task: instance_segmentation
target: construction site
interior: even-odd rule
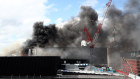
[[[35,22],[33,26],[33,32],[31,38],[26,40],[22,46],[20,46],[13,50],[8,51],[8,56],[0,56],[0,79],[58,79],[140,79],[140,52],[139,43],[137,43],[138,38],[135,32],[139,29],[140,24],[140,13],[136,11],[140,11],[140,6],[136,6],[136,5],[140,4],[140,1],[137,0],[131,1],[126,5],[131,7],[125,9],[127,10],[123,12],[116,8],[112,4],[112,0],[108,0],[108,2],[104,3],[106,5],[103,9],[102,17],[99,18],[97,13],[94,9],[89,6],[81,6],[81,10],[79,14],[78,13],[78,18],[73,18],[66,23],[62,25],[62,28],[58,28],[55,24],[45,25],[41,22]],[[135,6],[135,9],[133,13],[132,11]]]

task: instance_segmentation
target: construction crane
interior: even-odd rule
[[[93,48],[94,48],[95,45],[99,36],[99,34],[101,30],[102,26],[107,14],[108,10],[109,6],[110,7],[112,0],[109,0],[107,4],[106,3],[105,11],[104,12],[102,21],[97,25],[97,28],[94,36],[92,39],[89,33],[87,28],[84,28],[83,35],[83,40],[81,42],[81,46],[87,46],[88,43],[92,49]]]

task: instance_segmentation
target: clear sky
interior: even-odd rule
[[[109,0],[0,0],[0,51],[4,48],[18,41],[19,42],[25,41],[26,39],[31,38],[32,33],[33,29],[32,27],[34,22],[39,21],[44,21],[45,25],[53,23],[57,24],[63,22],[63,21],[67,21],[73,17],[77,17],[80,10],[80,6],[82,5],[86,5],[91,6],[96,10],[99,15],[99,17],[102,15],[103,9],[108,1]],[[112,4],[113,4],[118,8],[122,10],[124,9],[123,7],[127,0],[113,0]]]

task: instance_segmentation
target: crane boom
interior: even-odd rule
[[[99,36],[99,34],[101,30],[104,20],[106,17],[107,12],[109,7],[110,7],[112,0],[109,0],[107,4],[106,3],[106,8],[103,15],[103,21],[102,19],[101,23],[98,24],[96,32],[93,38],[92,44],[91,46],[93,49]]]
[[[93,39],[89,38],[88,37],[88,41],[87,41],[83,39],[81,43],[81,46],[86,46],[86,42],[90,41],[91,45],[91,46],[93,49],[95,45],[99,36],[101,30],[104,20],[106,17],[108,10],[109,6],[110,7],[112,0],[109,0],[107,4],[106,5],[105,11],[104,12],[102,21],[97,25],[97,28],[94,36]],[[88,34],[86,35],[90,37],[90,35]],[[84,31],[86,34],[85,30]],[[84,27],[84,29],[85,29],[85,28]],[[87,31],[87,30],[86,29],[86,31]],[[84,34],[83,35],[84,37]],[[86,39],[86,38],[85,37],[85,39]],[[84,43],[84,44],[83,45],[83,43]]]

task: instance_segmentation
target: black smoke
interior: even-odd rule
[[[79,14],[76,18],[73,18],[65,24],[64,23],[63,28],[59,28],[55,26],[57,25],[51,25],[45,26],[44,27],[43,22],[36,22],[33,27],[33,34],[32,39],[27,40],[24,48],[32,48],[39,47],[45,49],[47,49],[47,47],[80,47],[81,39],[82,41],[83,31],[84,27],[87,27],[90,34],[93,37],[97,28],[98,15],[97,14],[95,10],[88,6],[83,6],[81,7],[81,11]],[[123,10],[117,9],[113,4],[109,9],[105,23],[106,28],[102,30],[99,36],[96,46],[98,45],[101,47],[111,47],[111,48],[115,47],[115,50],[111,50],[114,52],[120,53],[127,53],[128,50],[132,50],[137,49],[138,45],[134,38],[133,37],[133,32],[137,31],[140,25],[140,16],[139,11],[140,13],[140,6],[137,4],[140,4],[139,0],[128,0]],[[112,32],[115,26],[116,31],[114,35]],[[74,55],[69,53],[67,56],[72,56]],[[115,41],[109,41],[113,39],[111,38],[115,38]],[[61,51],[58,49],[57,51],[63,52],[61,49]],[[79,57],[81,54],[76,55]],[[46,52],[48,51],[46,50],[45,50]],[[64,55],[64,53],[61,54]]]
[[[109,25],[109,29],[107,30],[113,30],[114,26],[116,31],[115,34],[115,41],[116,41],[118,45],[121,50],[131,50],[138,49],[138,45],[136,41],[136,38],[133,37],[133,33],[139,30],[140,24],[139,25],[140,19],[140,13],[139,15],[140,9],[140,1],[138,0],[128,0],[128,1],[125,6],[124,9],[125,10],[120,10],[115,7],[116,6],[111,6],[111,8],[109,10],[108,15],[108,19],[109,21],[107,25]],[[111,35],[111,31],[108,31],[109,35],[110,37]]]
[[[31,49],[37,46],[40,47],[45,48],[45,45],[46,47],[49,41],[50,40],[54,41],[56,39],[57,35],[57,30],[54,24],[53,24],[46,26],[43,25],[43,22],[36,22],[33,27],[33,32],[32,39],[30,39],[25,42],[26,45],[25,50],[27,48]]]
[[[110,64],[114,67],[118,69],[119,68],[121,68],[121,64],[122,58],[120,57],[125,57],[128,58],[127,56],[129,52],[136,51],[140,49],[138,48],[140,45],[138,42],[140,42],[139,34],[136,32],[140,31],[140,1],[138,0],[128,0],[124,6],[123,10],[121,10],[117,8],[113,5],[111,7],[108,12],[108,17],[107,15],[108,20],[107,25],[107,30],[106,30],[108,34],[108,38],[112,37],[116,39],[115,40],[110,42],[109,46],[107,47],[110,47]],[[115,27],[115,31],[113,34],[112,30],[113,32],[114,26]],[[122,55],[123,53],[123,56]],[[119,67],[116,67],[117,66]]]
[[[93,35],[96,30],[96,24],[97,26],[96,21],[98,20],[98,16],[95,10],[94,10],[90,7],[82,6],[81,9],[81,11],[78,16],[78,20],[77,18],[74,18],[64,25],[61,29],[57,27],[56,26],[55,24],[51,24],[47,26],[45,26],[44,27],[43,22],[36,22],[33,27],[33,32],[32,39],[30,39],[25,42],[25,46],[23,50],[26,48],[30,48],[33,49],[35,47],[45,48],[48,47],[78,47],[76,46],[80,47],[81,42],[83,34],[83,28],[86,27],[89,29],[89,33],[93,36]]]

